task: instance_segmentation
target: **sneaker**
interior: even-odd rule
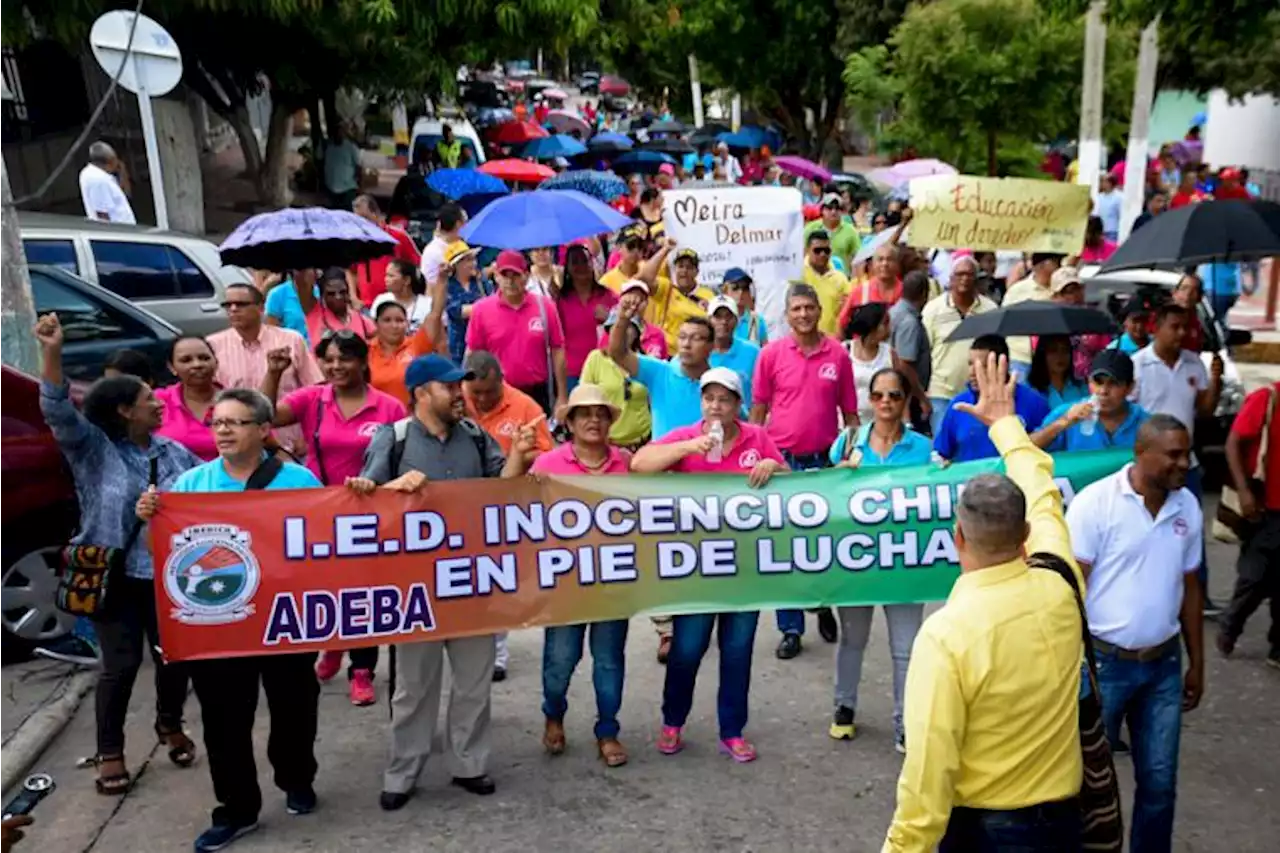
[[[854,710],[840,705],[834,713],[829,732],[831,738],[839,740],[852,740],[855,736],[854,718],[855,714]]]
[[[905,739],[905,732],[900,729],[895,732],[895,750],[900,754],[905,755],[907,751]]]
[[[728,755],[737,763],[746,763],[756,760],[757,754],[754,746],[741,737],[721,739],[719,748],[721,752]]]
[[[507,668],[496,665],[493,671],[491,681],[496,683],[504,682],[507,678]]]
[[[50,642],[34,649],[34,654],[40,657],[88,668],[100,666],[99,649],[83,637],[71,634]]]
[[[800,635],[792,633],[784,634],[776,650],[776,658],[783,660],[789,660],[795,658],[801,653],[802,649],[801,639]]]
[[[673,755],[681,751],[684,746],[681,735],[681,727],[669,726],[664,725],[660,733],[657,743],[657,747],[660,752],[665,755]]]
[[[350,702],[357,706],[367,706],[376,703],[376,693],[373,684],[373,673],[367,669],[357,669],[352,672],[349,687]]]
[[[194,850],[198,853],[211,853],[224,848],[240,837],[257,829],[259,824],[255,821],[247,824],[215,824],[211,826],[198,836],[194,843]]]
[[[286,793],[286,810],[288,814],[297,816],[310,814],[315,810],[317,803],[317,796],[311,787],[303,790]]]
[[[817,612],[818,631],[823,640],[829,643],[835,643],[838,638],[838,624],[835,616],[831,608],[821,608]]]
[[[339,651],[326,651],[321,654],[316,667],[316,671],[318,679],[323,682],[327,682],[336,676],[340,669],[343,657],[343,652]]]
[[[1203,608],[1203,616],[1207,619],[1215,620],[1222,615],[1224,608],[1214,602],[1206,597]]]

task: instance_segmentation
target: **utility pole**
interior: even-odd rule
[[[1105,166],[1102,133],[1104,77],[1106,46],[1105,0],[1095,0],[1090,3],[1086,19],[1080,122],[1078,137],[1078,167],[1077,182],[1089,187],[1092,195],[1096,196],[1100,174]]]
[[[20,228],[5,164],[0,157],[0,187],[2,207],[0,211],[0,230],[3,238],[0,287],[0,347],[3,363],[33,374],[40,372],[34,330],[36,320],[26,259],[20,236]]]
[[[1153,105],[1158,57],[1158,29],[1160,18],[1158,14],[1141,33],[1139,52],[1124,176],[1125,186],[1119,237],[1122,243],[1128,237],[1134,220],[1143,208],[1148,158],[1150,116]]]
[[[702,97],[702,93],[697,60],[695,54],[690,54],[688,58],[694,125],[699,128],[703,126],[704,121]]]

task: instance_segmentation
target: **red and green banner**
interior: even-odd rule
[[[156,595],[165,655],[175,660],[342,648],[485,634],[511,629],[625,618],[635,615],[932,601],[945,599],[958,572],[952,534],[958,488],[975,474],[1001,470],[999,459],[946,467],[871,468],[778,475],[764,489],[749,489],[745,476],[639,475],[433,482],[413,496],[383,490],[363,498],[339,488],[223,494],[165,494],[151,528],[157,573]],[[1067,501],[1084,486],[1122,468],[1132,453],[1118,450],[1056,455],[1056,479]]]

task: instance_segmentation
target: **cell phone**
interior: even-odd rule
[[[3,819],[7,819],[17,816],[29,814],[39,802],[57,787],[51,774],[37,773],[29,776],[24,780],[21,791],[3,808]]]

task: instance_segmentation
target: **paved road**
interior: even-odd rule
[[[591,735],[589,671],[580,665],[571,694],[568,754],[551,760],[540,751],[540,631],[512,635],[512,678],[494,689],[494,797],[479,799],[450,786],[442,764],[429,765],[419,795],[402,811],[388,816],[377,808],[377,794],[385,753],[386,705],[353,709],[338,682],[325,687],[321,702],[319,812],[309,817],[288,817],[262,760],[262,781],[266,797],[262,831],[235,844],[237,851],[458,851],[740,851],[877,850],[892,809],[899,759],[892,749],[889,660],[883,623],[874,628],[864,680],[859,739],[849,744],[827,738],[832,650],[817,639],[797,661],[777,662],[772,653],[776,635],[767,619],[757,638],[749,732],[762,754],[755,764],[737,766],[714,752],[714,651],[706,660],[684,755],[665,758],[654,751],[663,670],[652,659],[654,640],[646,620],[633,620],[622,724],[633,758],[627,767],[608,771],[596,760]],[[1210,655],[1206,701],[1184,724],[1176,851],[1272,851],[1280,831],[1280,740],[1276,736],[1276,708],[1280,706],[1280,674],[1263,666],[1265,624],[1254,622],[1230,663]],[[57,777],[60,789],[38,808],[37,849],[57,853],[189,850],[213,803],[204,762],[186,771],[171,766],[150,735],[152,691],[144,673],[129,722],[132,766],[148,761],[136,789],[122,801],[95,795],[89,770],[74,770],[75,759],[92,752],[92,703],[87,701],[39,766]],[[1212,544],[1213,592],[1223,598],[1229,587],[1234,548]],[[1119,771],[1131,798],[1131,767],[1122,759]],[[193,732],[199,740],[198,705],[189,705]],[[259,756],[264,754],[265,728],[259,727]]]

